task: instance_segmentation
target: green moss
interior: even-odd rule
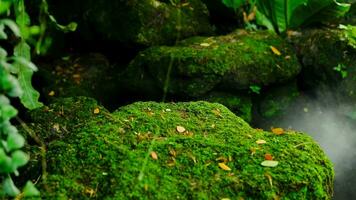
[[[150,48],[140,53],[132,62],[123,76],[137,82],[131,89],[139,91],[148,89],[142,80],[150,80],[155,83],[156,87],[162,91],[165,86],[168,69],[170,65],[172,68],[168,85],[168,93],[180,96],[196,97],[205,94],[213,89],[218,85],[223,88],[232,89],[248,89],[250,85],[258,85],[265,86],[274,83],[280,83],[293,78],[298,74],[301,68],[289,45],[275,34],[265,31],[253,32],[237,31],[226,36],[210,37],[196,37],[190,38],[181,42],[176,46],[163,46]],[[271,46],[276,47],[283,54],[280,56],[276,55],[271,51]]]
[[[227,107],[227,108],[247,122],[251,122],[252,118],[252,103],[251,99],[248,95],[235,93],[234,94],[223,92],[213,92],[211,93],[210,93],[204,98],[203,99],[210,102],[219,103]]]
[[[59,199],[63,198],[82,199],[96,198],[101,199],[218,199],[225,198],[236,199],[240,198],[247,199],[331,199],[333,182],[333,170],[332,165],[318,145],[308,136],[302,133],[290,131],[278,136],[272,133],[253,129],[241,119],[220,104],[203,102],[177,103],[166,103],[141,102],[123,107],[111,114],[85,119],[85,125],[75,129],[63,139],[54,140],[47,145],[47,170],[49,174],[46,184],[40,181],[39,186],[45,199]],[[261,166],[265,153],[271,153],[279,163],[278,167],[270,168]],[[218,166],[219,162],[224,162],[230,167],[232,171],[225,171]],[[180,134],[176,129],[177,126],[182,126],[187,130]],[[153,159],[150,154],[154,151],[158,155],[158,160]],[[52,117],[44,121],[40,121],[39,124],[51,123]],[[260,145],[256,144],[256,140],[265,140],[266,144]],[[47,135],[38,128],[38,136]],[[70,103],[67,109],[72,110]],[[68,103],[74,100],[67,99]],[[26,174],[31,178],[32,174]]]
[[[105,108],[99,105],[94,99],[86,97],[74,97],[70,98],[59,98],[54,100],[53,104],[49,107],[43,107],[30,112],[29,114],[34,124],[30,125],[33,130],[41,129],[41,139],[45,142],[49,142],[55,139],[61,138],[64,139],[66,138],[76,130],[85,125],[86,122],[94,118],[103,117],[105,113],[109,113]],[[98,108],[100,112],[99,114],[94,114],[94,110]],[[26,130],[23,134],[27,135]]]
[[[265,92],[267,93],[261,96],[258,105],[259,115],[260,113],[262,117],[269,118],[275,118],[280,116],[283,115],[296,99],[299,95],[299,92],[297,86],[295,82],[293,82],[293,83],[278,87],[273,88],[270,90]]]
[[[106,39],[118,41],[125,43],[147,45],[168,44],[172,44],[179,38],[183,38],[200,34],[207,34],[212,33],[212,28],[209,22],[208,15],[208,11],[205,5],[200,0],[190,0],[182,2],[173,3],[156,0],[144,0],[114,1],[95,1],[91,0],[84,4],[86,11],[84,21],[92,23],[95,27],[95,30],[101,34]]]
[[[305,85],[312,88],[316,86],[328,86],[332,88],[337,88],[336,95],[339,95],[343,99],[347,97],[354,101],[356,100],[356,84],[355,80],[356,74],[356,49],[354,46],[354,39],[351,35],[350,30],[332,29],[316,29],[307,31],[300,36],[293,39],[298,47],[300,60],[302,60],[304,66],[301,77]],[[342,77],[339,71],[335,70],[338,65],[342,65],[346,67],[344,69],[347,74],[345,78]]]

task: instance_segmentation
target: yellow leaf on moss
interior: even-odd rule
[[[100,113],[100,109],[99,108],[95,108],[93,112],[95,114],[99,114]]]
[[[255,142],[258,144],[264,144],[268,143],[264,140],[260,140],[262,139],[258,140]]]
[[[183,133],[187,130],[182,126],[177,126],[176,129],[179,133]]]
[[[150,154],[153,160],[157,160],[158,158],[158,156],[156,152],[152,151]]]
[[[231,168],[229,167],[224,163],[220,163],[218,164],[220,168],[226,171],[231,171]]]
[[[270,46],[270,47],[272,51],[275,55],[281,56],[282,54],[276,47],[272,46]]]
[[[274,134],[279,135],[283,134],[284,132],[283,128],[272,128],[271,130]]]

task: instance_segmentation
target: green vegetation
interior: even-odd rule
[[[10,196],[15,196],[20,194],[20,190],[15,185],[12,179],[12,174],[19,176],[18,168],[23,166],[28,162],[29,158],[21,149],[25,145],[25,140],[22,135],[19,134],[17,128],[11,124],[10,120],[17,115],[17,110],[11,105],[9,97],[20,97],[25,106],[32,106],[31,102],[32,98],[29,93],[32,88],[30,80],[32,73],[36,68],[29,60],[27,56],[28,50],[25,43],[21,41],[14,49],[14,56],[9,56],[6,50],[0,47],[0,137],[1,141],[0,150],[0,179],[2,183],[0,185],[0,197],[2,198]],[[0,21],[0,40],[6,40],[12,34],[18,37],[22,37],[21,20],[23,13],[16,13],[20,30],[13,20],[1,18]],[[29,180],[24,188],[22,196],[38,196],[39,192]],[[10,7],[12,2],[10,1],[2,5],[0,15],[4,13]],[[23,1],[15,2],[15,7],[19,10],[23,8]],[[12,33],[5,32],[6,27],[10,29]]]
[[[105,199],[190,199],[219,199],[223,198],[268,199],[282,198],[291,199],[330,199],[332,194],[333,170],[330,162],[316,143],[307,135],[292,131],[287,131],[280,135],[251,128],[248,124],[221,105],[204,102],[178,103],[165,103],[141,102],[122,107],[111,114],[91,99],[81,97],[62,99],[46,108],[37,109],[33,115],[35,124],[30,125],[37,128],[39,136],[46,139],[48,162],[47,160],[48,177],[45,183],[38,183],[45,199],[88,199],[92,198]],[[272,154],[278,165],[274,167],[265,167],[261,165],[265,158],[266,153]],[[33,158],[32,169],[36,172],[41,161]],[[30,170],[26,175],[32,178],[38,175]],[[58,137],[50,135],[52,127],[57,127],[54,131]],[[38,146],[32,146],[35,158]],[[97,108],[101,111],[93,113]]]
[[[340,107],[335,115],[348,122],[355,120],[356,84],[356,27],[350,24],[353,13],[346,14],[350,8],[349,1],[323,0],[123,0],[116,1],[102,0],[72,1],[68,0],[0,0],[0,199],[222,199],[333,199],[334,167],[318,144],[307,134],[279,127],[296,127],[285,121],[291,114],[293,119],[314,114],[312,98],[319,95],[319,88],[327,89]],[[325,132],[340,132],[322,130],[316,138],[338,137]],[[257,127],[271,127],[271,133]]]
[[[325,22],[332,21],[339,18],[343,17],[349,10],[351,5],[346,3],[340,3],[334,0],[321,0],[317,1],[313,0],[295,0],[291,1],[285,0],[250,0],[251,7],[257,6],[256,14],[256,20],[258,24],[265,26],[269,29],[273,30],[278,33],[283,33],[290,29],[298,28],[302,26],[309,25],[316,22]],[[242,0],[223,0],[223,3],[227,6],[232,8],[235,10],[243,5],[246,2]]]

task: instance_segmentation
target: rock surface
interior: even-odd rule
[[[349,26],[350,30],[332,29],[317,29],[306,31],[300,36],[293,39],[297,46],[300,59],[302,62],[303,68],[301,77],[303,84],[310,88],[326,87],[326,86],[336,91],[335,96],[344,99],[348,98],[354,102],[356,99],[356,34],[356,27]]]
[[[56,1],[49,1],[50,6],[58,20],[63,22],[74,21],[79,22],[78,30],[84,38],[91,40],[100,38],[104,40],[114,41],[118,41],[124,44],[144,45],[171,44],[175,42],[178,38],[185,38],[191,36],[205,34],[211,34],[213,29],[209,22],[209,13],[205,5],[199,0],[190,0],[174,3],[178,1],[156,0],[119,0],[115,1],[105,0],[103,1],[90,0],[74,4],[70,1],[71,8],[68,9],[68,4],[62,1],[59,3]]]
[[[217,88],[228,90],[238,90],[249,89],[251,85],[267,86],[273,84],[282,83],[293,78],[299,73],[301,68],[290,46],[275,34],[265,31],[253,32],[239,31],[239,30],[228,35],[215,37],[196,37],[190,38],[181,42],[175,46],[158,46],[150,48],[140,53],[131,63],[126,71],[122,76],[121,80],[128,90],[146,93],[149,95],[154,95],[161,94],[165,92],[174,96],[197,97],[205,94]],[[278,53],[272,51],[272,47],[278,50]]]
[[[295,199],[331,199],[333,184],[333,169],[330,162],[318,145],[308,136],[300,132],[287,131],[280,135],[251,128],[248,124],[221,105],[207,102],[170,103],[139,102],[121,108],[112,113],[97,105],[94,100],[81,97],[61,99],[47,108],[36,109],[31,127],[36,129],[37,135],[46,143],[47,173],[46,180],[41,179],[38,184],[44,199],[128,199],[220,199],[224,198],[237,199],[274,199],[278,198]],[[41,161],[36,145],[28,146],[32,151],[30,165],[24,175],[31,179],[37,179]],[[267,154],[271,154],[274,160],[280,162],[274,167],[266,167],[261,165]],[[48,136],[54,132],[60,137]]]

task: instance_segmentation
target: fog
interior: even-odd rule
[[[356,112],[356,105],[347,104],[335,96],[333,92],[318,91],[313,97],[301,97],[290,108],[287,115],[273,122],[264,122],[264,129],[269,126],[289,128],[296,130],[305,132],[312,136],[317,141],[334,164],[335,176],[334,199],[337,200],[344,200],[356,199],[356,192],[353,191],[356,187]]]

